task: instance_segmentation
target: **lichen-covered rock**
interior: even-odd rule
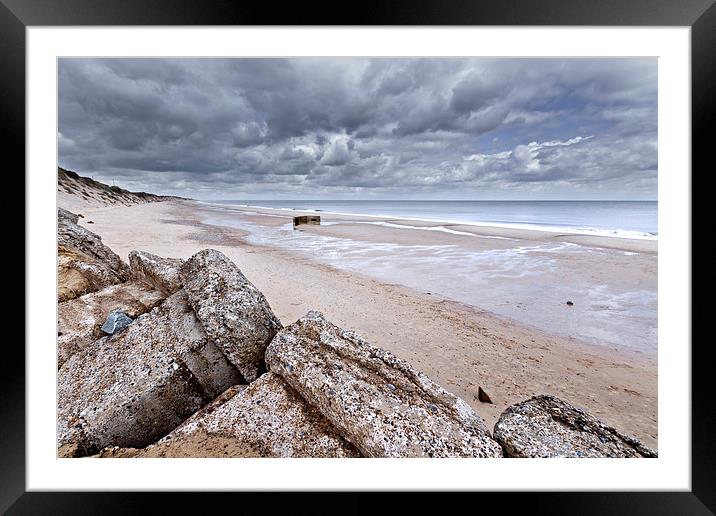
[[[499,444],[493,440],[480,417],[463,401],[440,387],[423,374],[385,350],[372,346],[356,334],[339,328],[326,320],[319,312],[313,311],[278,333],[265,352],[270,371],[279,375],[338,428],[339,432],[356,446],[364,455],[372,457],[500,457],[502,453]]]
[[[69,357],[93,343],[103,336],[100,328],[108,313],[118,308],[133,319],[157,306],[165,298],[164,294],[141,282],[130,282],[113,285],[96,292],[89,293],[77,298],[63,302],[58,304],[58,367],[62,365]]]
[[[58,447],[76,444],[80,454],[87,454],[107,446],[144,447],[165,435],[204,405],[232,385],[242,383],[242,377],[207,336],[188,305],[183,291],[179,291],[151,311],[139,317],[121,333],[100,339],[81,352],[75,354],[60,368],[58,376]]]
[[[184,261],[179,259],[164,258],[147,252],[135,250],[129,253],[129,263],[133,276],[153,286],[168,295],[172,294],[181,288],[181,283],[179,275],[179,270]]]
[[[622,434],[584,411],[556,397],[547,395],[540,395],[507,408],[496,422],[493,436],[503,447],[505,456],[516,457],[656,457],[657,453],[644,445],[636,439]]]
[[[113,251],[103,244],[100,237],[75,223],[71,217],[61,213],[58,208],[58,301],[64,301],[78,297],[86,293],[96,291],[111,285],[126,281],[129,277],[129,267]]]
[[[246,278],[232,261],[220,252],[212,249],[206,249],[197,253],[187,260],[180,270],[181,282],[191,305],[209,337],[217,344],[231,363],[239,369],[247,382],[251,382],[263,372],[265,350],[272,338],[281,327],[279,319],[275,316],[263,294]]]
[[[309,405],[276,374],[266,373],[248,386],[234,386],[155,444],[140,450],[114,449],[102,450],[99,457],[356,457],[361,456],[356,448],[337,433],[335,427],[314,408]]]

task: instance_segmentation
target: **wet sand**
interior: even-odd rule
[[[519,229],[339,215],[323,213],[321,225],[301,225],[294,232],[291,217],[295,214],[287,210],[266,210],[220,205],[202,205],[197,212],[204,223],[231,227],[247,232],[246,241],[254,245],[274,247],[336,268],[369,276],[385,283],[396,283],[486,310],[559,335],[614,348],[655,353],[657,342],[657,270],[656,241],[554,233]]]

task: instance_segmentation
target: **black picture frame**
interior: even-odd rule
[[[258,2],[143,0],[0,0],[0,52],[3,74],[0,80],[0,122],[4,162],[11,156],[15,171],[25,170],[25,30],[27,26],[140,25],[440,25],[687,26],[691,27],[692,117],[692,171],[713,169],[708,128],[713,125],[716,96],[716,7],[713,0],[443,0],[368,2],[347,6],[295,3],[275,4]],[[480,493],[480,503],[490,498],[502,506],[552,514],[713,514],[716,509],[715,468],[716,430],[710,368],[709,340],[669,344],[692,347],[692,488],[691,492]],[[227,496],[211,493],[189,499],[186,493],[87,493],[25,492],[25,351],[16,343],[14,349],[4,349],[5,366],[0,381],[0,411],[3,420],[0,435],[0,510],[9,514],[30,514],[125,513],[150,507],[157,496],[164,513],[206,510],[206,498],[219,505]],[[357,492],[342,497],[343,512],[365,512],[374,510],[374,505],[355,500]],[[275,504],[273,495],[241,493],[241,506]],[[304,505],[311,513],[324,512],[299,494],[291,495],[292,512]],[[424,503],[422,495],[415,493],[400,505],[405,512]],[[327,504],[325,513],[336,509]],[[692,195],[692,207],[698,197]]]

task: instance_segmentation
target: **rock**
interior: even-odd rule
[[[62,208],[58,208],[58,222],[69,223],[77,224],[80,216]]]
[[[175,428],[188,417],[229,387],[243,382],[242,377],[207,336],[187,302],[185,292],[179,291],[168,298],[159,306],[139,317],[121,333],[100,339],[65,362],[58,372],[58,445],[77,444],[80,454],[88,454],[108,446],[143,447],[154,442]]]
[[[136,458],[142,456],[143,449],[131,448],[127,448],[116,446],[109,446],[104,448],[97,453],[89,457],[92,458]],[[61,455],[63,448],[62,446],[57,456],[61,457],[69,455]],[[78,455],[72,455],[68,457],[77,457]]]
[[[112,335],[120,331],[133,322],[125,313],[118,309],[116,309],[109,313],[105,322],[100,329],[107,334]]]
[[[507,457],[657,457],[656,451],[649,449],[636,439],[622,434],[584,411],[556,397],[548,395],[540,395],[507,408],[495,424],[494,437],[502,446]]]
[[[157,306],[165,298],[164,294],[141,282],[131,281],[110,286],[96,292],[86,294],[80,297],[60,303],[58,307],[58,368],[71,356],[90,345],[103,336],[100,328],[108,312],[117,308],[133,319]]]
[[[179,270],[183,263],[183,260],[177,259],[163,258],[147,252],[133,250],[129,255],[129,263],[133,276],[149,284],[168,295],[172,294],[181,288],[181,283],[179,275]]]
[[[102,450],[99,457],[304,457],[360,457],[358,450],[341,436],[329,421],[324,418],[319,411],[309,405],[277,375],[267,372],[248,386],[233,386],[157,443],[141,450],[115,449]]]
[[[80,296],[86,293],[93,292],[114,284],[123,282],[124,278],[117,275],[115,271],[88,255],[58,246],[58,302],[63,302]]]
[[[363,455],[371,457],[500,457],[502,453],[499,444],[493,440],[480,417],[463,401],[440,387],[423,374],[385,350],[372,346],[355,333],[342,330],[326,320],[319,312],[313,311],[278,333],[266,350],[266,360],[271,372],[278,374],[306,400],[336,426],[341,434],[355,445]]]
[[[69,215],[61,213],[58,208],[58,301],[64,301],[78,297],[86,293],[96,291],[111,285],[126,281],[129,277],[129,268],[116,254],[103,244],[100,237],[75,223]]]
[[[478,387],[478,399],[480,402],[492,404],[493,403],[491,399],[487,393],[480,387]]]
[[[79,443],[72,443],[70,444],[63,444],[58,448],[57,457],[60,458],[70,458],[81,457],[87,455],[88,451],[81,449]]]
[[[279,320],[274,314],[263,294],[250,283],[233,262],[220,252],[212,249],[206,249],[197,253],[187,260],[180,270],[181,281],[190,303],[207,334],[219,347],[230,362],[236,366],[248,383],[254,380],[265,370],[264,359],[265,349],[276,333],[282,326]]]

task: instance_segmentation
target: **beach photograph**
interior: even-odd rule
[[[657,58],[343,57],[233,58],[64,58],[57,58],[57,457],[66,458],[652,458],[658,457],[658,237]]]

